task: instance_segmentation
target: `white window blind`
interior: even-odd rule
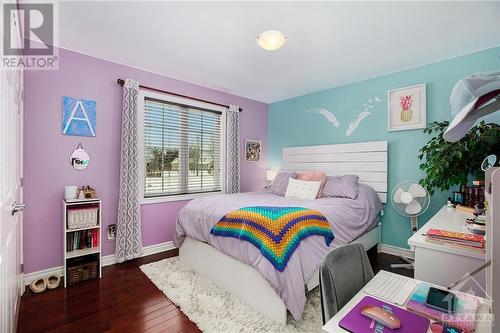
[[[221,119],[222,115],[220,112],[187,106],[159,100],[146,97],[144,101],[144,142],[145,180],[144,197],[149,198],[154,197],[222,191],[221,176]]]

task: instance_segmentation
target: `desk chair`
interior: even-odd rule
[[[319,281],[322,311],[323,325],[330,319],[360,291],[374,276],[369,260],[363,245],[359,244],[349,244],[333,250],[325,256],[319,270]]]

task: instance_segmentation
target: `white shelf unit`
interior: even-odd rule
[[[67,287],[67,260],[92,254],[97,254],[98,260],[98,277],[101,278],[102,274],[101,246],[102,240],[101,234],[102,214],[102,205],[100,199],[90,199],[88,200],[76,201],[68,202],[65,200],[62,201],[62,217],[63,225],[62,223],[63,237],[63,261],[64,269],[63,273],[64,281],[64,287]],[[85,206],[88,205],[95,205],[98,209],[98,221],[97,226],[85,228],[68,229],[67,220],[67,214],[68,208],[75,208],[81,206]],[[77,231],[92,230],[97,228],[98,246],[87,248],[70,251],[67,251],[67,237],[69,233]]]

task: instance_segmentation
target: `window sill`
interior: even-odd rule
[[[168,196],[159,197],[143,198],[140,199],[140,205],[156,204],[161,203],[169,202],[184,201],[190,200],[201,197],[208,196],[223,194],[223,192],[212,192],[210,193],[202,193],[188,194]]]

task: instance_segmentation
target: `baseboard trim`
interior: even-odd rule
[[[52,275],[63,276],[63,266],[58,266],[34,272],[28,274],[24,274],[24,284],[28,285],[32,282],[40,278],[46,277]],[[172,241],[161,243],[143,247],[143,254],[139,257],[142,257],[166,251],[171,250],[176,248]],[[414,258],[414,254],[411,250],[390,245],[386,244],[381,244],[381,252],[397,256],[402,255],[410,258]],[[101,258],[102,262],[102,266],[108,266],[113,265],[117,263],[116,258],[114,254],[105,256]]]
[[[54,267],[34,272],[26,274],[24,274],[24,285],[28,285],[32,282],[41,278],[50,276],[54,275],[57,276],[62,276],[63,274],[63,266],[56,266],[58,267]]]
[[[41,278],[51,276],[51,275],[62,276],[64,269],[62,265],[38,271],[27,274],[24,274],[24,285],[28,285],[32,282]],[[176,248],[172,241],[161,243],[143,247],[143,254],[139,257],[142,257],[166,251],[171,250]],[[102,266],[109,266],[117,263],[115,255],[111,254],[112,255],[101,256]]]
[[[139,257],[142,257],[162,252],[174,249],[176,248],[172,241],[168,241],[168,242],[161,243],[143,247],[143,252],[141,256]],[[101,258],[102,262],[102,266],[109,266],[117,263],[116,257],[114,253],[110,255],[104,256]]]
[[[381,252],[384,253],[393,255],[398,256],[402,255],[402,256],[414,259],[414,252],[409,249],[394,246],[386,244],[381,244]]]

